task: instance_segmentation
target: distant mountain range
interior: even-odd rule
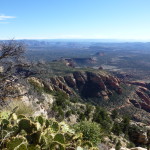
[[[94,42],[109,43],[119,43],[130,42],[128,43],[137,42],[150,42],[150,40],[140,40],[136,39],[138,40],[134,39],[17,39],[15,40],[22,41],[38,41],[53,42]]]

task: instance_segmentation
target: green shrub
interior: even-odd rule
[[[106,110],[103,109],[99,107],[97,107],[93,116],[93,121],[99,123],[103,129],[107,132],[111,131],[110,130],[112,121],[111,120]]]
[[[90,113],[92,112],[93,108],[93,106],[88,104],[86,104],[86,109],[84,113],[84,114],[86,117],[88,121],[90,118]]]
[[[121,146],[121,142],[119,141],[118,141],[115,147],[115,150],[120,150]]]
[[[79,98],[75,97],[71,97],[70,100],[70,102],[75,103],[79,102]]]
[[[80,132],[83,133],[83,138],[85,141],[89,141],[93,143],[94,145],[98,143],[100,141],[100,137],[101,131],[100,126],[96,123],[95,123],[88,121],[85,121],[81,122],[75,125],[74,128],[76,132]]]
[[[129,127],[130,123],[130,118],[128,116],[124,116],[122,121],[121,122],[121,127],[124,134],[128,134]]]
[[[56,91],[58,92],[55,92],[54,97],[55,95],[55,104],[58,106],[63,107],[61,108],[66,109],[68,102],[68,97],[66,93],[60,91]]]
[[[120,124],[118,122],[114,122],[113,126],[111,130],[115,135],[119,136],[122,132]]]
[[[84,114],[84,113],[81,112],[79,115],[79,123],[81,121],[85,121],[86,117]]]
[[[66,118],[67,116],[67,118],[71,116],[72,112],[71,110],[68,110],[65,115]]]
[[[118,112],[115,110],[113,110],[111,116],[113,120],[117,118],[118,116]]]
[[[127,148],[131,148],[135,147],[135,144],[131,142],[127,144]]]

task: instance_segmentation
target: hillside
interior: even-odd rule
[[[87,68],[74,68],[69,66],[65,63],[55,62],[56,63],[42,64],[36,65],[35,71],[38,72],[39,68],[45,68],[46,72],[41,72],[33,76],[33,77],[37,78],[37,81],[31,78],[30,77],[30,81],[33,85],[38,86],[36,82],[40,82],[43,86],[43,88],[47,89],[50,92],[57,91],[61,91],[65,93],[71,97],[76,97],[82,101],[88,102],[94,105],[98,105],[104,107],[108,110],[112,110],[116,109],[122,114],[126,113],[136,120],[143,121],[149,122],[149,101],[150,103],[149,96],[149,84],[143,83],[143,85],[139,84],[142,82],[125,82],[120,78],[118,78],[104,70],[99,69]],[[142,105],[142,107],[139,106]]]
[[[134,147],[143,147],[148,149],[150,144],[150,120],[149,116],[150,106],[150,92],[149,83],[134,81],[127,81],[117,77],[111,73],[104,70],[102,68],[96,69],[88,67],[77,67],[73,66],[67,61],[63,59],[58,61],[50,62],[20,63],[19,65],[16,59],[16,53],[15,54],[14,63],[13,70],[9,67],[3,66],[1,73],[1,111],[0,115],[1,131],[1,135],[0,139],[1,143],[1,149],[11,149],[17,147],[17,149],[40,149],[47,150],[51,149],[58,150],[84,149],[88,150],[101,149],[109,149],[114,148],[118,150],[122,147],[132,149]],[[68,134],[72,140],[69,142],[65,132],[72,132]],[[67,126],[68,131],[64,130],[63,126]],[[49,137],[50,141],[48,142]]]

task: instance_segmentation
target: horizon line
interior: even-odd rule
[[[150,39],[126,39],[112,38],[9,38],[5,39],[7,38],[4,38],[0,39],[1,40],[13,40],[11,39],[18,40],[104,40],[108,41],[106,40],[120,41],[140,41],[138,42],[142,41],[146,41],[144,42],[148,41],[147,42],[149,41],[150,43]]]

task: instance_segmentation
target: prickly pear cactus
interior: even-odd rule
[[[1,140],[5,138],[3,137],[6,137],[8,133],[8,131],[6,130],[0,130],[0,138]]]
[[[50,150],[65,150],[65,146],[62,144],[58,142],[52,142],[50,146]]]
[[[81,133],[78,133],[74,134],[73,138],[74,140],[78,139],[82,139],[83,134]]]
[[[70,129],[68,124],[64,123],[66,122],[61,122],[60,125],[61,131],[64,133],[70,133],[74,134],[74,130]]]
[[[91,150],[100,150],[96,147],[92,147],[94,148],[91,148]]]
[[[54,136],[51,131],[50,129],[46,129],[45,131],[41,133],[40,144],[41,145],[43,145],[45,149],[48,149],[49,146],[53,140]],[[43,148],[43,147],[42,146],[42,148]]]
[[[8,126],[10,122],[8,121],[10,120],[4,119],[1,121],[1,126],[3,129],[7,129]]]
[[[68,133],[64,133],[65,141],[66,141],[70,142],[72,140],[73,134]]]
[[[28,145],[27,148],[29,150],[41,150],[40,146],[36,145]]]
[[[18,119],[22,119],[27,117],[26,116],[21,114],[19,116],[18,114]]]
[[[26,116],[22,115],[17,116],[12,114],[11,112],[11,117],[5,116],[7,118],[0,119],[0,143],[1,141],[0,149],[5,150],[42,150],[40,149],[47,150],[97,150],[97,149],[93,147],[92,143],[87,141],[83,141],[82,133],[75,133],[75,131],[69,128],[71,127],[64,122],[58,123],[58,122],[52,119],[46,119],[41,116],[40,116],[36,118],[32,117],[33,118],[27,118]]]
[[[85,142],[83,142],[82,147],[87,148],[89,149],[93,147],[93,144],[91,142],[87,141]]]
[[[36,124],[30,121],[29,119],[24,118],[20,120],[18,124],[20,131],[23,130],[25,130],[27,134],[29,134],[33,132],[35,129],[36,131]]]
[[[55,141],[56,141],[62,144],[65,144],[65,138],[63,134],[59,133],[55,135],[54,140]]]
[[[29,144],[39,144],[41,136],[41,131],[36,131],[38,132],[35,132],[31,134],[26,136],[27,140]]]
[[[10,111],[3,111],[1,112],[0,113],[0,120],[4,119],[8,119],[11,113]]]
[[[40,123],[38,122],[34,123],[36,124],[36,127],[37,131],[43,130],[42,129],[42,127]]]
[[[24,143],[22,144],[17,146],[14,150],[28,150],[26,144],[27,146],[26,142],[24,145]]]
[[[9,150],[15,150],[15,148],[19,148],[19,146],[22,146],[20,145],[26,142],[26,140],[23,136],[19,136],[17,137],[13,137],[9,139],[6,143],[6,148]]]
[[[53,122],[51,126],[50,125],[51,129],[55,132],[58,132],[60,129],[58,122],[54,121]]]
[[[44,118],[41,116],[39,116],[38,115],[37,120],[41,125],[42,127],[44,124]]]
[[[45,121],[45,127],[48,128],[51,122],[47,119]]]
[[[82,142],[79,138],[79,141],[78,139],[76,145],[79,146],[83,145],[82,144]]]

